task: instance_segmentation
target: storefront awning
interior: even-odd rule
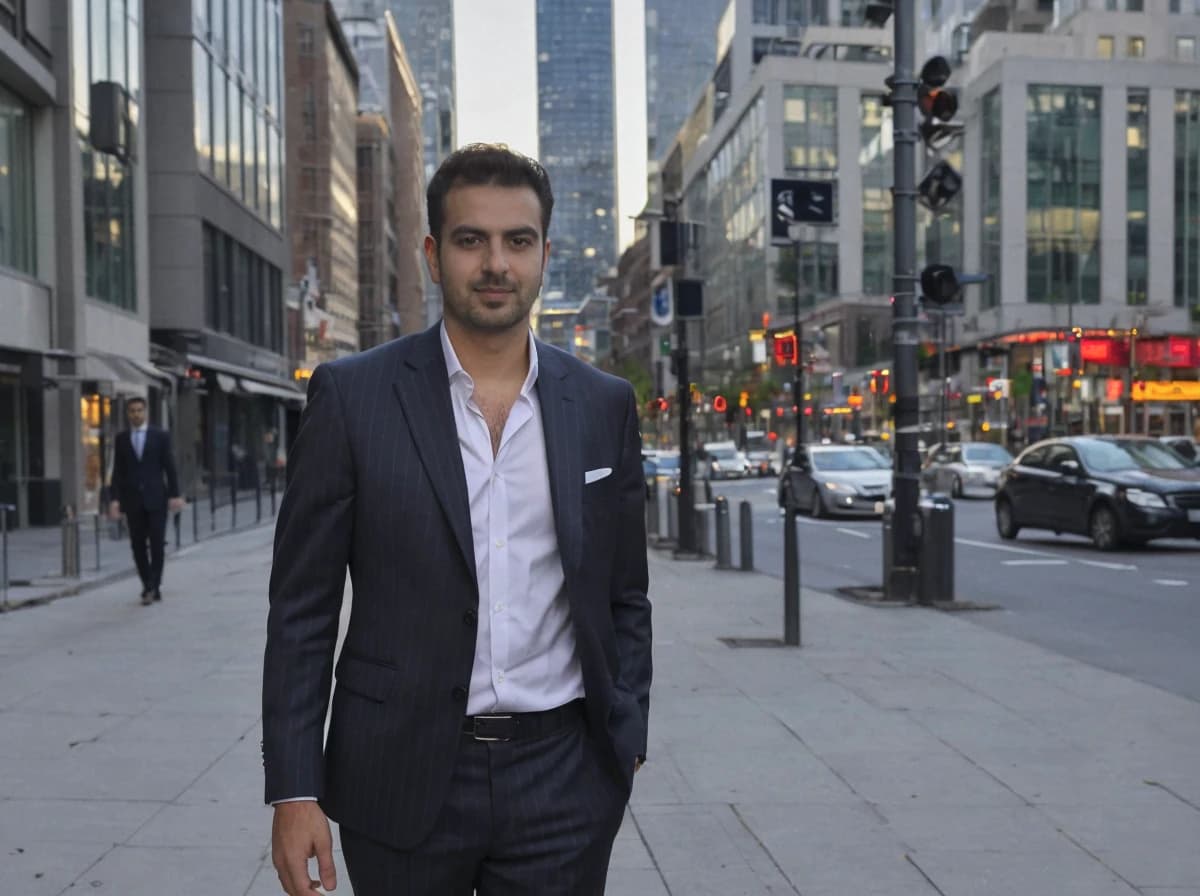
[[[163,384],[155,377],[151,377],[144,372],[129,359],[106,353],[90,352],[81,360],[79,378],[85,381],[94,381],[98,384],[109,384],[115,393],[144,395],[149,387],[161,388]]]
[[[234,376],[218,372],[214,375],[219,388],[222,392],[235,394],[239,391],[237,379]]]
[[[241,389],[250,394],[268,396],[292,402],[303,403],[305,397],[304,393],[294,389],[287,389],[274,385],[260,382],[243,376],[240,380]]]

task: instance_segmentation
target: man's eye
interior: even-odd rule
[[[532,243],[532,239],[528,237],[515,237],[512,241],[514,245],[522,248],[529,247]]]
[[[465,247],[471,247],[479,244],[480,241],[478,237],[474,236],[463,236],[458,239],[458,245]]]

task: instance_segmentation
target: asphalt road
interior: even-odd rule
[[[999,606],[999,610],[961,614],[970,622],[1029,641],[1059,653],[1131,677],[1200,702],[1200,541],[1166,540],[1138,549],[1101,553],[1083,538],[1025,531],[1014,541],[1004,543],[996,533],[990,500],[966,498],[955,502],[955,574],[957,599]],[[879,520],[799,518],[801,580],[805,586],[828,591],[848,585],[877,586],[882,583],[882,528]],[[753,506],[755,568],[782,579],[783,520],[776,505],[773,478],[714,483],[714,494],[724,494],[731,503],[733,562],[738,563],[738,504],[747,499]]]

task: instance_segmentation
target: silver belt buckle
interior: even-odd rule
[[[512,738],[500,737],[491,737],[480,735],[474,730],[478,724],[478,720],[510,720],[514,717],[510,714],[483,714],[472,717],[472,728],[471,735],[474,740],[481,742],[507,742]]]

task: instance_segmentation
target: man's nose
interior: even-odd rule
[[[506,248],[500,238],[489,242],[485,258],[485,270],[490,273],[505,273],[509,268],[509,263]]]

